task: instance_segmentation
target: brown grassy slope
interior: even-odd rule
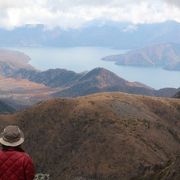
[[[23,112],[18,113],[12,116],[1,116],[1,128],[8,123],[18,123],[24,131],[27,138],[24,147],[32,156],[36,164],[37,171],[49,173],[52,179],[57,180],[66,179],[76,177],[91,177],[94,179],[111,179],[115,180],[137,178],[147,176],[157,173],[157,168],[150,167],[164,167],[164,164],[169,160],[173,161],[180,152],[180,101],[177,99],[168,99],[130,95],[121,93],[103,93],[72,99],[62,99],[52,100],[35,106]]]
[[[51,93],[53,93],[57,90],[48,87],[42,84],[35,83],[31,81],[23,79],[17,79],[0,76],[0,98],[5,99],[9,99],[9,101],[16,102],[17,100],[17,103],[20,102],[25,105],[26,104],[32,105],[32,104],[41,100],[47,99]]]

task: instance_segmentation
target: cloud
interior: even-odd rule
[[[168,20],[174,20],[180,22],[180,1],[178,0],[126,0],[15,0],[0,0],[0,27],[10,29],[28,24],[44,24],[48,28],[52,28],[58,26],[65,29],[72,28],[78,28],[90,21],[101,19],[101,20],[124,21],[132,22],[132,24],[145,23],[151,23],[160,22]]]
[[[180,8],[180,1],[178,0],[164,0],[170,5],[172,5]]]

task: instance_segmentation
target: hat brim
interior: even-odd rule
[[[11,143],[6,141],[5,142],[3,138],[0,138],[0,142],[2,145],[14,147],[21,145],[24,141],[24,139],[22,136],[19,140],[19,141]]]
[[[4,140],[3,137],[3,133],[0,134],[0,144],[7,146],[14,147],[21,145],[24,141],[24,135],[22,131],[20,129],[20,139],[18,141],[14,142],[9,142]]]

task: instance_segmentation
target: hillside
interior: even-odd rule
[[[15,112],[15,109],[6,103],[5,101],[1,100],[0,101],[0,114],[12,113]]]
[[[11,102],[16,108],[16,103],[17,105],[17,109],[22,106],[23,107],[24,106],[31,105],[39,101],[44,100],[48,98],[50,94],[56,92],[56,90],[54,89],[52,89],[42,84],[35,83],[31,81],[24,79],[7,78],[7,77],[0,76],[0,98],[8,99],[8,101],[11,105]]]
[[[99,92],[109,92],[118,91],[130,93],[134,94],[153,95],[154,91],[153,89],[149,87],[139,83],[126,81],[107,69],[101,68],[95,68],[87,73],[76,81],[77,82],[73,84],[57,93],[54,94],[55,97],[60,96],[66,97],[70,97],[81,96]]]
[[[179,91],[173,96],[176,98],[180,98],[180,91]]]
[[[24,79],[27,79],[34,82],[38,83],[42,83],[45,85],[53,88],[58,87],[65,87],[73,84],[84,74],[82,73],[75,73],[75,72],[64,69],[60,69],[56,68],[58,69],[49,69],[45,71],[38,71],[34,70],[20,69],[10,76],[12,77]]]
[[[4,116],[0,116],[1,129],[8,123],[18,124],[23,130],[25,134],[26,140],[24,147],[32,156],[36,164],[37,172],[49,173],[52,180],[70,179],[73,180],[77,179],[110,180],[124,179],[122,180],[138,179],[155,176],[160,178],[159,173],[163,176],[168,172],[174,173],[173,178],[179,177],[179,161],[175,160],[180,152],[180,101],[177,99],[169,99],[131,95],[120,93],[104,93],[71,99],[61,99],[51,100],[37,105],[27,110],[12,115]],[[167,166],[169,161],[171,166]]]
[[[179,66],[180,62],[180,45],[178,44],[168,44],[164,43],[166,44],[157,44],[149,46],[139,49],[130,51],[125,54],[115,55],[105,57],[103,60],[110,61],[115,61],[117,65],[136,66],[155,67],[162,67],[168,70],[180,70]]]
[[[151,175],[147,176],[145,176],[137,179],[143,180],[141,179],[152,180],[179,180],[180,178],[180,173],[178,173],[180,169],[180,156],[177,156],[174,161],[168,161],[164,167],[155,167],[153,168],[158,168],[159,170]]]

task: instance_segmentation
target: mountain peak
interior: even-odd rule
[[[142,84],[136,83],[132,83],[125,80],[118,76],[114,73],[104,68],[99,67],[90,71],[77,80],[73,85],[54,94],[54,96],[63,96],[68,97],[81,96],[99,92],[110,92],[117,91],[141,94],[152,95],[153,93],[153,89],[146,86]]]
[[[81,80],[88,80],[86,79],[101,77],[99,80],[103,80],[109,82],[107,83],[111,83],[113,82],[109,80],[115,79],[113,80],[119,80],[117,81],[121,80],[121,82],[125,82],[127,81],[123,79],[118,76],[114,73],[113,72],[101,67],[97,67],[90,71],[81,78]]]

